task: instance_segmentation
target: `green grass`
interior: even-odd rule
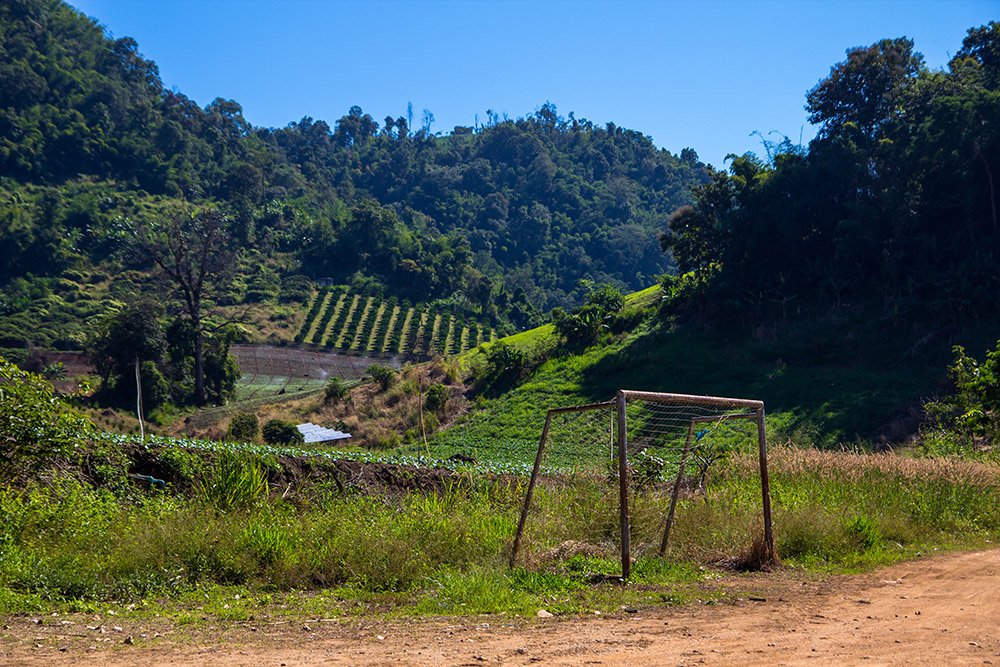
[[[713,586],[719,562],[744,554],[759,525],[759,493],[752,455],[739,455],[713,473],[706,494],[682,499],[666,560],[655,556],[667,497],[665,488],[640,488],[632,499],[634,577],[628,586],[591,582],[594,574],[614,575],[618,571],[616,485],[602,477],[570,477],[541,483],[527,528],[520,566],[509,570],[506,562],[526,479],[455,474],[435,491],[369,496],[317,478],[284,491],[281,463],[274,457],[237,454],[206,458],[177,450],[169,458],[176,470],[195,479],[189,492],[95,488],[59,474],[44,483],[0,490],[0,608],[6,613],[88,610],[118,605],[183,620],[249,618],[262,604],[294,614],[325,607],[324,616],[379,613],[412,614],[533,613],[541,607],[555,613],[613,612],[623,604],[660,605],[723,596],[723,589]],[[777,544],[786,566],[821,572],[856,571],[938,549],[978,547],[1000,536],[1000,471],[994,466],[956,461],[907,459],[896,456],[858,456],[779,448],[773,452],[771,481]]]
[[[549,357],[522,384],[495,398],[480,398],[476,409],[439,437],[442,444],[491,442],[502,448],[504,441],[537,441],[547,408],[608,400],[619,388],[748,398],[765,401],[772,438],[826,447],[872,442],[888,422],[912,408],[923,397],[933,395],[947,374],[952,340],[943,338],[921,343],[913,332],[883,332],[862,320],[849,322],[823,318],[783,324],[765,335],[753,336],[748,332],[708,331],[694,324],[676,327],[649,308],[646,321],[628,335],[578,353],[548,353],[556,344],[551,324],[501,339],[531,356]],[[463,367],[473,371],[483,365],[485,345],[460,356]],[[991,332],[970,329],[960,339],[978,351]],[[641,300],[646,291],[627,296],[627,301]]]

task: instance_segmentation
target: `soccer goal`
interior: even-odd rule
[[[727,452],[743,448],[744,444],[755,444],[759,467],[763,531],[759,559],[764,564],[776,562],[770,507],[764,403],[758,400],[624,390],[620,390],[613,399],[605,402],[556,408],[547,411],[510,558],[510,566],[516,565],[539,479],[563,480],[580,475],[596,476],[617,481],[622,578],[631,576],[630,496],[636,484],[643,484],[655,477],[661,487],[665,475],[670,474],[669,495],[663,494],[662,518],[658,552],[661,557],[666,553],[680,496],[685,487],[702,487],[711,464]]]

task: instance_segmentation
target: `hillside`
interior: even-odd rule
[[[491,460],[531,461],[548,408],[610,400],[618,388],[759,399],[766,403],[770,441],[825,447],[898,445],[913,435],[921,421],[923,401],[949,391],[948,367],[953,344],[963,344],[978,355],[995,344],[996,330],[988,324],[930,336],[882,336],[864,316],[851,321],[833,316],[813,321],[786,322],[756,336],[737,337],[672,317],[671,297],[661,301],[659,287],[627,296],[625,309],[637,323],[634,329],[606,338],[585,350],[566,349],[551,324],[497,340],[521,351],[528,357],[527,369],[515,387],[496,396],[479,398],[475,408],[434,439],[434,452],[442,458],[458,453]],[[462,357],[471,373],[484,373],[485,354],[476,350]]]
[[[499,119],[442,134],[403,117],[377,122],[357,107],[330,123],[306,117],[283,128],[254,127],[243,118],[239,102],[219,98],[202,109],[178,91],[164,89],[155,63],[142,57],[139,45],[128,37],[113,39],[96,23],[59,0],[18,0],[0,5],[0,243],[0,347],[19,358],[27,347],[80,349],[101,317],[141,294],[171,297],[173,292],[135,242],[143,230],[196,213],[218,209],[226,218],[225,238],[236,266],[205,303],[221,322],[248,305],[253,312],[247,321],[262,325],[250,337],[268,338],[272,330],[259,313],[283,308],[285,320],[299,322],[310,296],[302,281],[346,285],[367,296],[408,300],[412,305],[439,303],[454,315],[486,329],[509,329],[540,322],[550,307],[575,305],[583,295],[582,278],[637,289],[672,267],[656,243],[669,212],[690,200],[690,187],[706,180],[707,170],[690,149],[678,156],[656,148],[646,135],[609,124],[603,128],[547,104],[522,119]]]

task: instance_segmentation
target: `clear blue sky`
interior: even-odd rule
[[[1000,18],[1000,0],[804,2],[626,2],[542,1],[398,2],[218,0],[70,0],[75,7],[95,18],[116,37],[132,36],[143,54],[158,63],[165,86],[178,89],[202,105],[217,97],[236,99],[254,125],[283,126],[306,115],[333,123],[356,103],[380,121],[387,115],[402,116],[411,101],[417,125],[425,108],[435,113],[434,132],[485,120],[487,108],[514,117],[530,113],[546,101],[598,123],[610,122],[651,135],[656,144],[675,152],[689,145],[704,159],[720,167],[727,152],[760,151],[760,141],[749,134],[776,130],[796,140],[814,136],[803,108],[805,92],[826,75],[848,47],[866,45],[885,37],[910,36],[931,67],[944,67],[970,27]]]

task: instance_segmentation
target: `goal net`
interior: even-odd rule
[[[759,503],[764,535],[756,536],[762,566],[776,561],[771,523],[763,403],[757,400],[621,390],[611,401],[552,409],[547,412],[509,561],[513,567],[524,546],[526,533],[558,533],[559,521],[593,521],[621,549],[622,577],[630,577],[633,543],[633,518],[639,513],[639,547],[644,551],[655,549],[661,557],[667,552],[680,499],[703,490],[714,464],[734,452],[754,452],[759,463],[760,492]],[[596,481],[606,491],[595,495],[591,507],[545,509],[536,520],[533,532],[526,529],[535,499],[546,500],[552,488],[575,484],[592,489]],[[617,518],[609,510],[617,500]]]

